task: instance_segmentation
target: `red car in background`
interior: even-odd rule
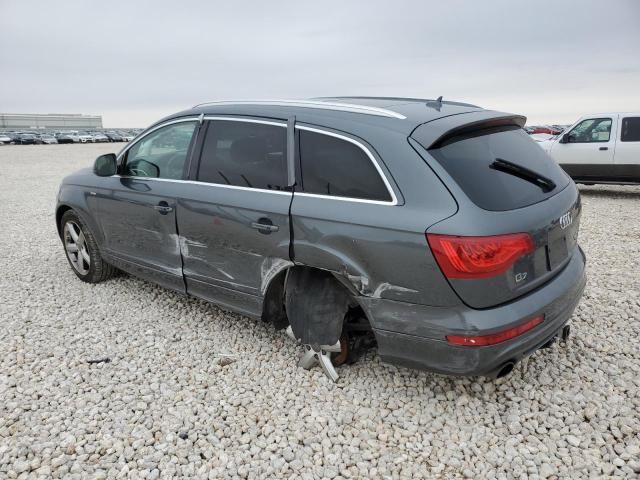
[[[564,129],[553,126],[536,126],[532,133],[534,134],[545,133],[545,134],[558,135],[564,131],[562,130]]]

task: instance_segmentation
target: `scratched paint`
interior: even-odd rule
[[[216,267],[217,272],[218,271],[226,277],[230,279],[231,280],[235,280],[235,278],[231,275],[223,270],[223,269]]]
[[[370,296],[373,298],[381,298],[383,293],[390,291],[401,293],[416,293],[419,291],[396,285],[393,285],[387,282],[384,282],[379,284]]]
[[[169,236],[174,244],[174,248],[175,248],[174,252],[176,255],[180,255],[181,251],[181,241],[179,235],[175,234],[170,234]]]
[[[289,267],[295,265],[290,260],[280,259],[282,258],[266,257],[261,264],[261,291],[264,296],[268,287],[272,279],[280,272]]]
[[[190,246],[202,248],[206,248],[207,246],[205,243],[191,240],[183,236],[179,236],[179,247],[181,251],[183,256],[187,257],[191,255],[189,249]]]
[[[370,292],[369,287],[369,281],[368,277],[359,275],[347,275],[347,277],[357,290],[360,294],[366,295]]]

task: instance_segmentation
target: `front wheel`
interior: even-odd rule
[[[62,217],[61,224],[62,240],[67,258],[75,274],[83,281],[89,283],[97,283],[105,280],[113,276],[117,269],[104,261],[101,256],[96,242],[92,233],[88,227],[73,210],[69,210]]]

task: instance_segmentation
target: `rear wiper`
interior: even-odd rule
[[[546,193],[555,189],[556,185],[552,180],[536,172],[524,167],[508,161],[496,157],[496,160],[490,164],[490,168],[515,176],[538,186]]]

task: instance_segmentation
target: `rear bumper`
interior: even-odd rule
[[[477,310],[464,306],[446,308],[412,304],[382,299],[362,297],[360,299],[374,330],[378,344],[378,352],[383,361],[397,365],[433,371],[444,374],[470,376],[483,375],[494,376],[507,361],[516,362],[535,351],[559,333],[570,318],[582,295],[586,282],[584,252],[577,246],[570,261],[561,273],[542,287],[512,302],[493,308]],[[485,347],[471,347],[455,346],[446,342],[445,335],[481,335],[494,333],[517,325],[539,314],[545,314],[545,321],[530,331],[511,340]]]

